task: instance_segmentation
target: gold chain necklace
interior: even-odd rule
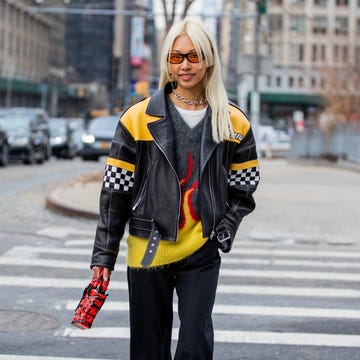
[[[173,92],[175,97],[176,98],[180,101],[185,103],[189,105],[203,105],[207,103],[207,99],[206,98],[201,100],[193,100],[187,99],[184,97],[178,94],[175,90],[176,89],[172,89]]]

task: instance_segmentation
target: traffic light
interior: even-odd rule
[[[266,12],[266,1],[268,0],[257,0],[257,4],[259,13],[261,14],[265,14]]]

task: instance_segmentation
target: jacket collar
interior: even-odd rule
[[[165,117],[166,115],[166,98],[165,98],[171,91],[171,83],[167,83],[164,87],[155,92],[151,97],[147,107],[146,110],[146,114],[153,116]]]

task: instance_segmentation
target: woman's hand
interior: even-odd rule
[[[106,281],[110,280],[111,272],[108,268],[101,267],[97,266],[95,266],[92,268],[93,276],[94,278],[99,279],[101,276],[102,275],[104,281]]]

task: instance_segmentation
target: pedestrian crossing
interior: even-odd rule
[[[360,253],[351,248],[336,248],[255,241],[238,242],[230,254],[223,255],[219,281],[217,301],[214,308],[215,342],[223,355],[226,350],[225,344],[272,346],[288,346],[336,348],[360,348],[360,302]],[[47,292],[60,292],[68,295],[57,297],[54,301],[47,303],[44,312],[65,314],[68,321],[64,321],[60,328],[53,330],[53,336],[66,342],[75,340],[79,342],[97,339],[106,339],[110,341],[117,339],[129,340],[129,328],[113,321],[109,324],[109,319],[125,318],[128,311],[126,276],[113,276],[109,290],[111,294],[100,312],[105,315],[100,319],[96,319],[92,329],[84,331],[70,326],[69,323],[78,302],[83,288],[88,283],[90,274],[89,265],[92,243],[89,232],[79,230],[67,231],[63,229],[59,234],[59,242],[46,245],[14,245],[0,255],[0,267],[23,268],[30,269],[26,274],[0,275],[0,286],[11,291],[26,289]],[[0,354],[0,360],[77,360],[81,357],[55,357]],[[123,243],[116,272],[125,274],[125,247]],[[56,228],[42,230],[41,236],[56,236]],[[327,321],[341,324],[330,331],[326,326]],[[42,276],[32,274],[31,269],[45,269]],[[320,321],[318,327],[307,327],[307,321]],[[177,338],[178,322],[174,321],[173,338]],[[295,319],[302,326],[290,328]],[[72,270],[78,275],[72,277],[67,274]],[[353,326],[347,327],[348,321]],[[175,314],[177,309],[174,303]]]

